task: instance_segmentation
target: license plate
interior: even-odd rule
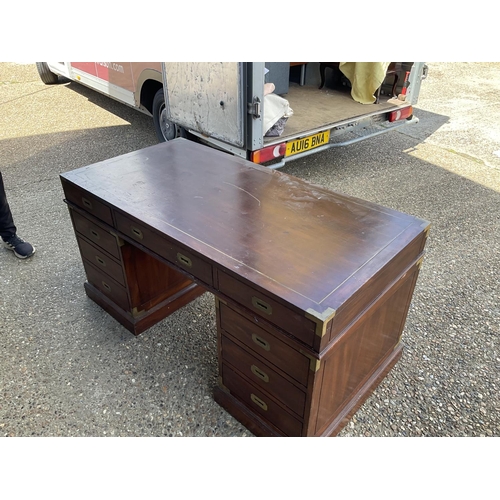
[[[330,131],[328,130],[316,134],[288,142],[286,146],[286,151],[285,155],[286,157],[301,153],[318,147],[327,144],[329,141]]]

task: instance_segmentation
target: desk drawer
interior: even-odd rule
[[[118,259],[120,259],[120,253],[118,243],[116,237],[111,234],[104,228],[94,223],[74,210],[72,210],[71,213],[74,225],[76,231],[81,234],[101,248]]]
[[[125,311],[130,311],[130,308],[128,296],[126,289],[119,284],[114,280],[104,273],[97,269],[87,261],[83,260],[84,267],[87,277],[88,282],[90,283],[107,296],[116,304]]]
[[[125,287],[125,282],[123,270],[121,265],[113,260],[113,258],[109,256],[82,238],[77,236],[77,240],[80,248],[83,259],[87,260],[103,272]]]
[[[307,386],[308,377],[310,368],[310,359],[289,346],[270,333],[256,325],[222,303],[220,303],[220,325],[221,329],[233,336],[255,353],[277,367],[304,386]]]
[[[265,393],[255,386],[249,383],[237,374],[226,365],[223,365],[222,372],[222,383],[231,393],[234,396],[243,402],[248,408],[257,413],[277,427],[284,433],[289,436],[300,437],[302,430],[302,423],[275,402]]]
[[[304,415],[305,397],[305,393],[276,372],[271,366],[261,361],[248,352],[241,348],[226,336],[222,334],[221,339],[223,361],[231,365],[255,384],[264,391],[270,394],[283,403],[298,415],[302,417]]]
[[[222,293],[231,298],[248,309],[295,336],[298,339],[310,346],[314,346],[314,337],[316,329],[316,324],[307,318],[289,309],[285,306],[264,295],[251,287],[224,273],[219,271],[219,289]]]
[[[107,205],[85,191],[64,181],[63,185],[64,193],[67,200],[81,208],[90,214],[112,226],[113,226],[113,221],[111,209]]]
[[[155,232],[119,213],[116,214],[117,229],[126,236],[130,237],[145,247],[171,262],[179,268],[184,270],[196,278],[211,286],[213,284],[212,273],[212,267],[209,263],[187,251],[180,246],[164,237],[162,237]]]

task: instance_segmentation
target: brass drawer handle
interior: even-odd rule
[[[192,267],[192,263],[191,259],[184,255],[180,253],[177,253],[177,258],[178,262],[190,268]]]
[[[252,304],[254,307],[267,314],[270,315],[272,314],[272,307],[264,301],[254,296],[253,298],[252,296]]]
[[[91,235],[96,239],[100,239],[99,233],[96,231],[92,229],[93,230],[90,230]]]
[[[106,282],[102,281],[102,284],[105,289],[109,292],[111,292],[111,288]]]
[[[267,351],[270,351],[270,346],[269,342],[268,342],[257,335],[256,334],[252,334],[252,339],[255,344]]]
[[[252,393],[250,397],[251,400],[262,409],[262,410],[267,411],[268,407],[266,403],[262,400],[256,396]]]
[[[103,259],[98,256],[95,256],[96,261],[101,265],[101,266],[106,267],[106,263]]]
[[[131,226],[131,231],[133,236],[142,240],[143,238],[143,234],[141,230],[135,227]]]
[[[82,197],[82,201],[83,205],[91,210],[93,209],[92,203],[86,198],[84,197]]]
[[[268,381],[269,383],[269,376],[264,372],[254,365],[252,365],[251,368],[251,372],[255,375],[260,379],[267,383]]]

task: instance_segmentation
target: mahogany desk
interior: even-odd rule
[[[207,290],[215,294],[219,360],[219,384],[214,393],[216,401],[258,436],[335,436],[402,355],[400,340],[418,273],[430,223],[369,202],[332,192],[284,174],[183,139],[176,139],[60,175],[87,277],[86,294],[133,333],[137,335]]]

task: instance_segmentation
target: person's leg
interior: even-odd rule
[[[12,214],[8,203],[5,190],[2,175],[0,171],[0,235],[2,239],[6,240],[15,235],[17,230],[13,220]]]
[[[26,242],[17,236],[17,229],[14,223],[11,211],[7,199],[1,171],[0,173],[0,236],[6,248],[13,251],[18,258],[24,259],[32,256],[35,252],[35,248],[30,243]]]

